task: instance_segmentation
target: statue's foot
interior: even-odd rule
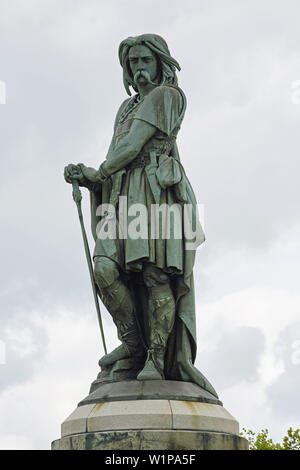
[[[131,356],[128,350],[124,345],[125,344],[121,344],[120,346],[116,348],[110,353],[103,356],[98,362],[99,366],[102,368],[106,367],[113,364],[114,363],[119,360],[127,358]]]
[[[158,370],[154,363],[152,359],[147,359],[147,360],[144,367],[137,377],[137,380],[141,381],[150,380],[160,380],[164,379],[164,377],[162,373]]]

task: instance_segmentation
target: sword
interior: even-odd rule
[[[95,282],[93,271],[92,263],[89,246],[84,225],[83,216],[81,206],[82,195],[80,190],[78,181],[76,179],[72,179],[73,194],[73,199],[76,204],[80,223],[84,246],[90,277],[97,314],[100,330],[105,354],[107,354],[107,350],[105,340],[103,327],[100,309],[99,302],[97,294],[98,287]]]

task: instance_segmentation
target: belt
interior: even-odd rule
[[[150,155],[148,154],[140,154],[131,162],[126,166],[126,169],[129,170],[136,168],[142,168],[149,164],[150,162]]]

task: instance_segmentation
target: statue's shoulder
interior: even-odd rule
[[[121,104],[119,109],[124,109],[129,103],[130,102],[134,101],[136,97],[136,95],[132,96],[128,98],[125,99]]]
[[[167,84],[163,84],[165,85],[160,85],[154,88],[149,94],[150,95],[159,97],[160,96],[168,96],[177,98],[182,96],[183,95],[183,91],[178,87],[173,85]]]
[[[124,100],[121,104],[119,108],[117,114],[117,118],[124,110],[125,109],[126,109],[129,104],[130,103],[134,102],[135,98],[135,96],[131,96],[133,97],[130,97]]]
[[[184,92],[177,86],[168,84],[164,84],[156,87],[148,95],[151,100],[157,104],[166,103],[164,104],[170,103],[170,104],[179,106],[179,108],[186,109],[186,98]]]

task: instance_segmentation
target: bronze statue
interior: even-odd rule
[[[123,102],[116,116],[113,137],[105,160],[97,170],[81,164],[65,167],[65,178],[68,183],[78,181],[79,185],[89,189],[91,201],[92,231],[95,240],[94,259],[94,277],[100,297],[116,324],[121,345],[101,358],[99,363],[101,367],[100,380],[176,380],[196,383],[217,397],[215,390],[205,377],[194,366],[196,355],[196,338],[193,269],[196,249],[187,249],[186,218],[181,218],[182,236],[178,238],[172,229],[168,237],[163,236],[161,229],[153,226],[153,207],[183,208],[189,205],[194,218],[197,212],[196,198],[180,161],[176,140],[186,109],[186,97],[177,82],[176,69],[180,70],[179,63],[171,56],[164,38],[154,34],[147,34],[123,40],[119,48],[119,58],[123,71],[123,80],[126,91],[131,96],[130,86],[136,93]],[[146,236],[130,237],[126,231],[133,218],[134,209],[137,205],[146,210]],[[117,221],[114,236],[103,236],[103,230],[113,221]],[[204,241],[204,235],[198,222],[198,245]],[[125,215],[120,201],[125,201],[127,205]]]

